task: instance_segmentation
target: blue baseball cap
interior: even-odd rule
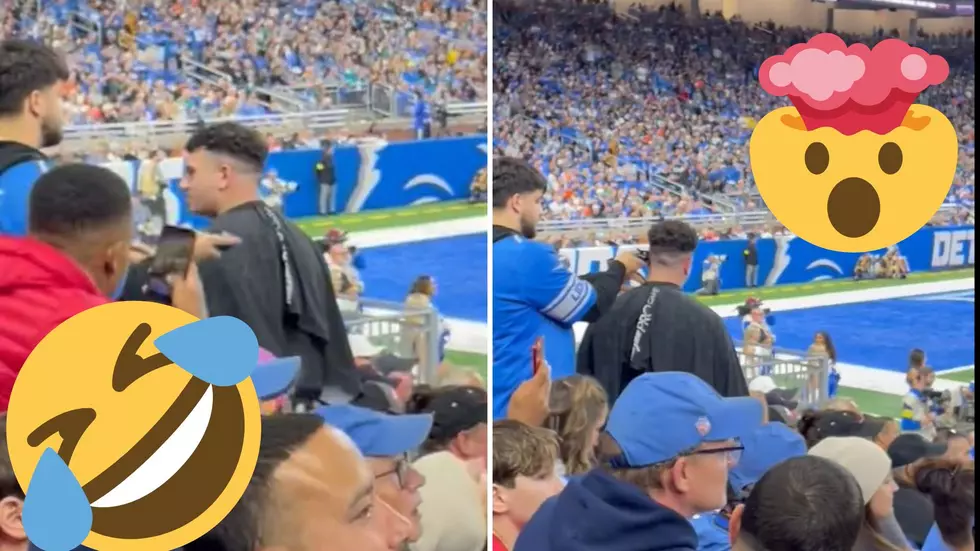
[[[260,348],[258,363],[250,375],[251,379],[259,400],[264,401],[275,399],[289,391],[299,372],[302,359],[298,356],[279,358]]]
[[[429,435],[434,420],[431,414],[387,414],[368,409],[350,405],[334,405],[320,408],[316,411],[326,423],[344,432],[357,446],[365,457],[391,457],[400,455],[419,448]]]
[[[762,424],[763,407],[760,401],[750,397],[724,398],[703,380],[692,374],[684,372],[659,372],[642,374],[629,383],[615,402],[608,418],[606,431],[617,443],[623,452],[623,459],[628,467],[643,467],[670,460],[706,442],[715,442],[744,437]]]
[[[741,438],[741,443],[744,449],[737,465],[730,470],[729,475],[730,484],[735,491],[740,492],[750,485],[755,483],[770,469],[783,461],[794,457],[805,456],[807,452],[806,443],[800,434],[781,423],[776,422],[761,426]]]

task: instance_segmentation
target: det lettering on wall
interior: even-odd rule
[[[948,231],[934,231],[931,264],[933,269],[954,268],[975,265],[975,249],[974,228],[960,228]]]
[[[862,254],[825,250],[793,235],[757,240],[759,281],[764,281],[766,286],[806,283],[852,277],[855,266]],[[974,265],[974,228],[970,226],[956,227],[926,227],[897,244],[900,255],[905,258],[912,272],[961,268]],[[745,287],[745,267],[742,252],[747,244],[744,240],[701,242],[695,251],[689,276],[683,289],[692,292],[701,287],[702,273],[709,255],[722,258],[718,272],[721,290]],[[637,245],[609,246],[561,249],[558,253],[572,271],[580,275],[604,270],[619,251],[638,249]],[[884,255],[888,249],[879,249],[870,253],[874,258]]]

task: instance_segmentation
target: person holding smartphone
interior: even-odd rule
[[[98,166],[79,164],[66,164],[47,172],[37,180],[29,198],[29,226],[26,238],[0,237],[0,319],[5,320],[0,325],[0,410],[5,412],[14,381],[28,355],[47,333],[75,314],[117,299],[125,285],[130,265],[130,255],[134,232],[130,191],[125,181],[112,171]],[[204,298],[195,263],[188,260],[182,272],[169,277],[172,304],[198,317],[205,317]]]

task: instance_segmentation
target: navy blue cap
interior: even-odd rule
[[[430,433],[433,422],[433,416],[429,414],[387,414],[368,409],[350,405],[334,405],[320,408],[316,411],[327,424],[340,430],[346,434],[366,457],[394,457],[415,450],[421,446]]]
[[[801,435],[784,424],[776,422],[763,425],[741,438],[741,443],[744,448],[739,461],[729,472],[729,480],[733,489],[740,492],[748,486],[757,482],[768,470],[785,460],[795,457],[805,456],[807,452],[806,443]]]
[[[270,354],[260,352],[259,361],[255,368],[249,375],[260,401],[272,400],[288,392],[299,372],[301,364],[301,357],[293,356],[281,358],[276,358]]]
[[[722,441],[744,437],[762,424],[763,408],[761,401],[751,397],[724,398],[703,380],[692,374],[684,372],[659,372],[642,374],[629,383],[614,404],[607,422],[606,431],[622,449],[626,467],[643,467],[667,461],[695,448],[703,443]]]

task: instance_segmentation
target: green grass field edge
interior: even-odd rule
[[[905,279],[882,279],[855,281],[851,279],[844,279],[798,284],[781,285],[748,289],[740,289],[713,296],[699,296],[698,299],[706,305],[715,306],[739,303],[752,296],[765,300],[799,298],[830,293],[881,288],[913,284],[954,280],[974,277],[975,272],[973,268],[955,270],[913,273]]]
[[[856,290],[863,290],[927,282],[946,281],[973,277],[975,270],[970,269],[910,274],[906,280],[867,280],[863,281],[841,280],[750,289],[742,289],[720,294],[712,297],[697,297],[707,305],[721,305],[741,302],[750,296],[754,296],[765,299],[788,298],[801,298],[816,295]],[[852,398],[866,411],[884,415],[894,415],[900,407],[896,396],[889,394],[848,387],[845,385],[840,388],[840,395]],[[447,361],[453,365],[475,370],[487,381],[488,363],[488,355],[450,350],[447,354]],[[972,381],[974,377],[974,369],[939,374],[939,378],[965,383]]]
[[[341,214],[330,216],[320,216],[294,219],[295,223],[309,235],[316,237],[322,236],[328,229],[334,228],[349,232],[357,232],[408,227],[435,222],[488,216],[487,204],[454,201],[434,203],[405,208],[372,210],[364,213]]]

